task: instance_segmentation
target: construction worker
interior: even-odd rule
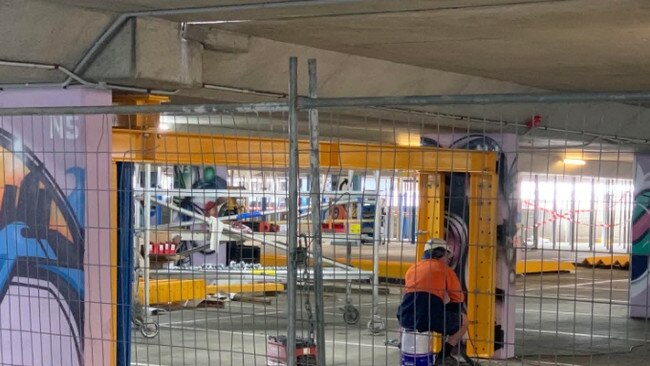
[[[402,328],[408,331],[429,332],[435,332],[447,337],[441,352],[437,355],[437,359],[444,363],[451,361],[452,349],[458,346],[467,330],[467,320],[463,305],[465,298],[458,276],[449,265],[453,256],[445,241],[440,239],[434,239],[427,242],[422,260],[417,262],[408,269],[405,276],[405,292],[397,313],[397,317]]]

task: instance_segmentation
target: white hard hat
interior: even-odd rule
[[[437,238],[433,238],[433,239],[428,240],[425,245],[425,251],[427,250],[431,250],[439,248],[443,248],[448,250],[448,245],[446,241],[442,239]]]

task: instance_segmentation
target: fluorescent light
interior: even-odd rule
[[[221,24],[236,23],[240,23],[249,22],[252,20],[215,20],[213,21],[194,21],[186,22],[186,24],[193,25],[208,25]]]
[[[582,166],[586,164],[586,161],[585,161],[581,159],[571,159],[567,158],[563,160],[563,163],[566,165],[577,165]]]

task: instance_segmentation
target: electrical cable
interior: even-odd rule
[[[465,361],[468,363],[472,366],[478,366],[480,365],[478,361],[474,361],[469,355],[467,355],[466,349],[466,345],[465,343],[465,348],[462,347],[462,341],[461,339],[461,344],[459,344],[459,354],[463,359]],[[472,337],[468,334],[470,333],[468,331],[466,334],[467,339],[474,349],[476,349],[477,348],[473,341]],[[464,302],[463,305],[463,311],[466,315],[467,313],[467,306]]]
[[[462,350],[461,352],[460,350],[460,355],[463,359],[465,361],[471,365],[474,366],[478,366],[481,364],[477,361],[475,361],[468,355],[467,354],[466,350]],[[477,348],[476,347],[471,337],[467,333],[467,338],[473,348]],[[459,346],[459,350],[463,349]]]

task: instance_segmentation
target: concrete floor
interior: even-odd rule
[[[575,273],[533,275],[517,278],[517,293],[509,295],[517,299],[516,332],[515,342],[517,359],[505,361],[483,360],[482,365],[645,365],[650,354],[647,341],[650,337],[648,321],[627,318],[628,272],[619,270],[579,268]],[[271,298],[271,304],[229,302],[224,309],[189,309],[167,312],[157,317],[162,327],[158,338],[146,339],[134,331],[133,362],[137,365],[265,365],[266,335],[284,334],[287,322],[286,311],[286,295]],[[389,295],[380,296],[379,311],[386,321],[387,331],[373,336],[365,329],[371,312],[371,296],[366,293],[353,295],[353,302],[360,308],[362,319],[355,327],[346,325],[338,308],[344,303],[344,294],[328,292],[325,296],[327,361],[331,365],[399,365],[400,355],[396,348],[384,346],[384,341],[398,337],[398,325],[394,315],[400,299],[400,285],[383,285],[390,291]],[[307,330],[307,321],[302,321],[298,326],[303,330]],[[354,285],[366,289],[368,285]],[[301,317],[306,320],[307,316],[304,312]]]

